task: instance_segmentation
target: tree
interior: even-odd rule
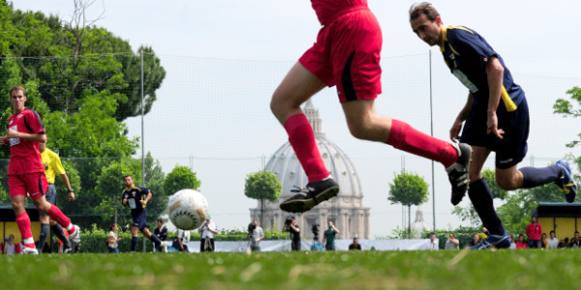
[[[428,197],[428,184],[422,177],[416,174],[403,172],[398,175],[396,175],[393,181],[390,185],[388,200],[393,204],[399,203],[408,207],[408,237],[411,237],[411,206],[416,205],[417,206],[427,201]]]
[[[572,117],[574,118],[581,117],[581,87],[574,87],[566,92],[570,95],[571,100],[561,98],[557,99],[554,105],[553,104],[554,113],[558,114],[564,117]],[[569,147],[573,147],[581,143],[581,132],[578,135],[578,140],[575,140],[568,144]],[[577,102],[577,105],[574,105],[574,102]]]
[[[173,194],[179,190],[184,189],[191,189],[198,190],[202,182],[197,178],[196,173],[192,171],[189,167],[183,166],[176,166],[166,177],[164,183],[164,188],[165,192],[169,195]]]
[[[264,212],[264,200],[275,201],[279,199],[282,190],[282,186],[277,176],[271,172],[265,171],[262,171],[253,173],[247,175],[245,183],[245,187],[244,192],[247,197],[254,199],[260,200],[261,204],[261,210],[260,223],[264,224],[263,220]]]

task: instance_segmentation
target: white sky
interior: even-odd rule
[[[244,228],[248,221],[249,211],[256,203],[242,195],[245,175],[262,167],[262,156],[268,156],[287,140],[285,132],[271,115],[268,106],[271,93],[293,63],[314,42],[319,26],[308,0],[220,0],[204,1],[98,0],[90,11],[89,18],[104,11],[104,16],[97,24],[131,43],[134,49],[141,45],[152,46],[168,73],[151,112],[145,118],[146,131],[145,146],[162,164],[168,173],[175,164],[192,165],[202,181],[202,191],[209,200],[212,214],[221,228]],[[581,2],[572,0],[537,1],[450,1],[434,1],[447,24],[467,25],[482,34],[504,58],[516,81],[527,93],[532,121],[529,142],[529,156],[523,164],[543,165],[572,151],[563,145],[573,139],[580,130],[579,119],[564,119],[551,113],[554,99],[565,96],[565,91],[575,85],[581,86],[581,38],[579,34]],[[407,20],[407,8],[415,1],[389,1],[369,0],[370,5],[380,22],[384,33],[383,60],[383,93],[377,101],[377,111],[403,120],[421,130],[429,133],[428,72],[428,47],[412,33]],[[333,87],[321,93],[312,99],[323,119],[323,128],[328,138],[338,145],[350,156],[359,172],[365,197],[364,204],[371,207],[371,236],[385,236],[402,223],[401,206],[387,203],[388,184],[402,166],[402,153],[388,146],[359,141],[350,136]],[[466,90],[447,70],[437,49],[433,49],[434,135],[445,138],[452,121],[465,101]],[[436,166],[436,219],[438,229],[462,223],[451,213],[448,184],[444,171]],[[73,5],[73,0],[18,0],[13,3],[16,9],[41,11],[69,20]],[[430,183],[430,162],[405,154],[405,169],[421,174]],[[422,207],[427,227],[432,225],[432,199]],[[131,136],[140,135],[139,118],[127,121]],[[207,157],[217,157],[236,160],[218,160]]]

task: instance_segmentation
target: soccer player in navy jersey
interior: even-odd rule
[[[10,100],[14,114],[8,118],[7,134],[0,136],[0,144],[8,144],[10,148],[10,156],[8,168],[8,181],[9,193],[17,224],[20,231],[24,248],[22,253],[31,254],[38,254],[31,230],[31,221],[25,209],[25,203],[26,197],[30,197],[37,209],[42,211],[68,231],[69,240],[80,240],[80,230],[78,226],[72,224],[69,218],[55,205],[48,202],[45,196],[48,188],[44,167],[39,149],[39,142],[46,142],[45,129],[39,114],[25,106],[27,99],[25,87],[17,86],[10,89]]]
[[[467,188],[468,178],[467,169],[470,153],[470,146],[466,144],[452,144],[432,137],[418,131],[406,123],[395,119],[378,115],[374,109],[374,101],[381,92],[381,78],[380,55],[382,43],[382,35],[380,27],[374,15],[368,7],[367,0],[310,0],[321,25],[315,44],[303,54],[291,69],[273,94],[271,102],[271,110],[288,134],[290,143],[308,178],[307,188],[297,190],[295,195],[279,204],[282,210],[290,212],[305,212],[320,203],[337,195],[340,187],[332,178],[321,157],[312,127],[300,106],[318,92],[327,86],[336,86],[339,100],[342,106],[351,134],[360,139],[386,143],[398,149],[442,163],[447,170],[452,186],[452,196],[464,195]]]
[[[568,163],[564,160],[559,160],[555,164],[542,168],[526,167],[516,168],[526,155],[529,130],[529,113],[524,91],[514,81],[502,58],[487,42],[483,37],[473,30],[462,26],[445,26],[439,13],[431,3],[423,2],[412,5],[409,12],[411,27],[421,40],[432,46],[438,45],[450,70],[469,90],[468,101],[458,115],[450,130],[450,138],[458,138],[461,131],[460,141],[470,144],[473,150],[469,170],[470,181],[468,195],[481,220],[490,233],[489,237],[475,247],[486,248],[491,247],[506,248],[510,246],[510,239],[494,209],[491,192],[481,174],[483,164],[492,151],[496,152],[495,175],[497,184],[506,191],[521,188],[529,188],[553,182],[562,189],[568,202],[574,202],[576,189]],[[451,199],[454,205],[458,204],[464,196]]]
[[[128,175],[124,177],[124,182],[125,188],[122,194],[122,204],[131,209],[132,220],[131,231],[132,236],[130,250],[132,251],[136,251],[139,231],[141,231],[145,237],[151,240],[156,248],[157,251],[161,251],[161,241],[157,236],[152,234],[147,224],[147,213],[146,208],[152,197],[152,192],[148,189],[135,186],[132,176]]]

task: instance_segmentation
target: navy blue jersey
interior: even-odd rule
[[[127,205],[131,210],[132,215],[135,216],[144,211],[144,209],[140,201],[146,199],[148,193],[150,189],[137,187],[134,187],[129,189],[125,189],[123,192],[123,199],[127,198]]]
[[[487,104],[489,97],[489,89],[486,70],[486,62],[491,57],[496,57],[504,67],[504,75],[501,99],[501,103],[505,106],[506,111],[510,112],[515,110],[525,97],[523,90],[514,82],[510,72],[504,63],[502,58],[486,41],[483,37],[471,29],[461,26],[449,26],[444,28],[442,40],[440,47],[445,61],[451,71],[469,90],[474,97],[474,102],[481,104],[479,107],[487,107],[482,105]]]

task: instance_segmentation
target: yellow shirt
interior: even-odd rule
[[[56,175],[60,175],[65,174],[65,170],[58,154],[51,150],[46,148],[41,154],[42,162],[45,168],[45,173],[47,180],[48,184],[54,184]]]

